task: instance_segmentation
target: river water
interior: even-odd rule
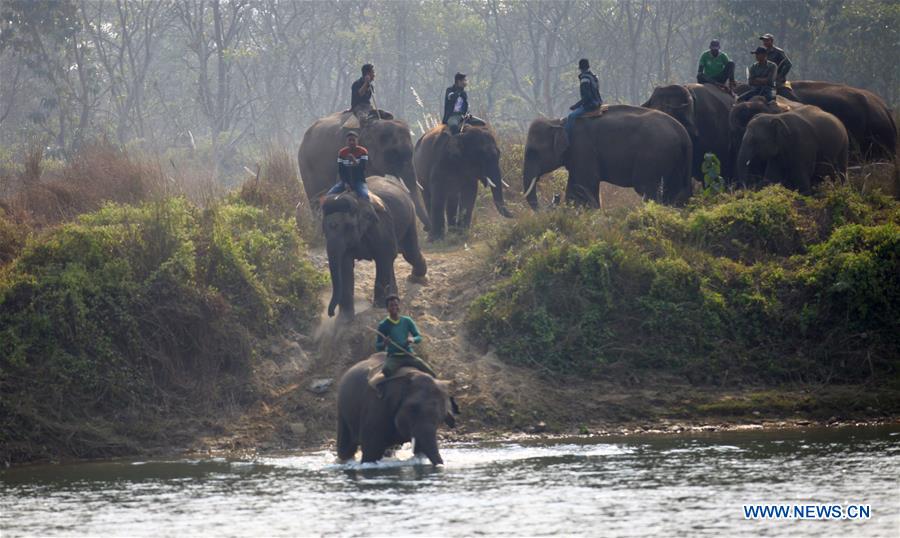
[[[0,472],[0,536],[32,536],[694,536],[900,536],[900,426],[733,432],[530,442],[500,442],[445,445],[441,452],[447,465],[437,468],[412,460],[408,449],[398,452],[397,459],[373,465],[336,465],[333,454],[325,451],[300,452],[241,461],[218,459],[182,459],[170,461],[122,461],[14,468]],[[869,504],[869,520],[745,520],[743,504]]]

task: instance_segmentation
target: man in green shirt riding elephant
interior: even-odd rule
[[[735,65],[728,57],[725,53],[720,51],[721,46],[719,40],[715,39],[710,42],[709,50],[704,52],[700,57],[697,77],[697,82],[701,84],[710,83],[725,88],[727,83],[727,88],[732,89],[735,87],[734,73]]]
[[[382,371],[385,377],[389,377],[402,367],[414,367],[427,373],[434,377],[438,377],[433,369],[423,360],[413,354],[412,344],[421,342],[421,336],[414,321],[409,316],[400,316],[400,298],[396,295],[391,295],[386,298],[386,305],[389,315],[377,326],[376,351],[386,351],[387,355]]]

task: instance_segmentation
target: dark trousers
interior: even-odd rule
[[[767,101],[773,101],[775,98],[775,88],[768,86],[751,86],[749,90],[738,97],[738,101],[747,101],[756,96],[764,96]]]
[[[698,73],[697,78],[697,82],[701,84],[708,83],[724,85],[729,81],[734,81],[735,62],[729,61],[726,65],[724,71],[718,75],[714,77],[709,76],[703,73]]]

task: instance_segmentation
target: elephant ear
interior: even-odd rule
[[[787,147],[790,143],[790,139],[791,133],[790,129],[784,121],[780,117],[773,120],[775,135],[775,141],[779,147]]]
[[[565,160],[565,155],[569,146],[569,140],[564,128],[560,125],[554,127],[553,138],[553,151],[556,163],[563,163]]]

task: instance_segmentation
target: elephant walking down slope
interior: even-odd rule
[[[738,149],[729,147],[729,114],[735,99],[733,95],[712,84],[688,84],[664,86],[655,88],[650,99],[641,106],[665,112],[677,120],[684,126],[691,138],[693,147],[692,164],[692,175],[699,180],[703,177],[701,169],[704,153],[714,153],[722,164],[721,174],[728,179],[733,176],[733,162],[732,151],[735,155]]]
[[[338,407],[337,448],[338,458],[343,461],[353,459],[358,447],[362,447],[362,462],[374,462],[380,460],[389,448],[413,440],[415,454],[427,456],[434,466],[443,463],[437,444],[437,430],[442,422],[452,428],[456,423],[452,413],[456,411],[449,394],[449,382],[438,380],[423,372],[413,369],[399,370],[399,374],[381,384],[382,394],[380,398],[368,381],[370,371],[384,363],[385,353],[377,353],[351,367],[341,378],[338,385]]]
[[[392,119],[383,119],[369,122],[359,130],[359,143],[368,149],[368,162],[365,173],[369,176],[392,175],[401,179],[411,195],[417,215],[427,229],[429,225],[427,211],[417,184],[412,162],[413,146],[409,126],[403,121]],[[301,177],[308,199],[314,204],[337,180],[337,154],[345,142],[343,124],[351,112],[339,112],[321,118],[308,128],[299,147],[298,160]]]
[[[356,259],[374,260],[376,267],[374,303],[381,306],[387,296],[398,292],[394,271],[394,261],[399,251],[412,266],[411,280],[424,281],[427,269],[426,262],[419,247],[413,202],[399,180],[376,176],[366,179],[370,192],[378,196],[384,204],[385,210],[373,211],[368,202],[359,200],[356,195],[348,192],[325,197],[322,204],[323,220],[323,229],[333,290],[327,313],[332,316],[339,305],[341,317],[346,319],[354,317],[354,267]]]
[[[446,126],[440,125],[427,132],[415,145],[414,165],[419,181],[423,188],[431,222],[429,239],[440,239],[444,234],[445,218],[448,226],[466,228],[470,226],[476,198],[479,180],[491,188],[494,203],[499,213],[505,217],[512,217],[503,200],[502,174],[499,165],[500,153],[494,133],[486,126],[467,126],[458,135],[452,135]]]
[[[839,119],[815,106],[802,105],[790,111],[779,114],[761,114],[754,117],[747,125],[738,157],[739,179],[745,183],[751,182],[751,172],[755,169],[764,170],[763,178],[768,181],[781,183],[804,194],[809,194],[813,185],[827,177],[846,177],[849,145],[847,132]]]
[[[618,186],[634,188],[639,194],[665,202],[677,204],[686,202],[692,194],[691,174],[692,144],[687,131],[677,120],[660,111],[627,105],[612,105],[599,117],[589,117],[576,120],[572,142],[568,139],[561,120],[541,119],[534,120],[529,128],[526,143],[523,170],[523,186],[527,200],[533,209],[537,209],[537,180],[543,175],[565,165],[569,175],[565,198],[570,202],[600,207],[599,186],[601,180]]]

